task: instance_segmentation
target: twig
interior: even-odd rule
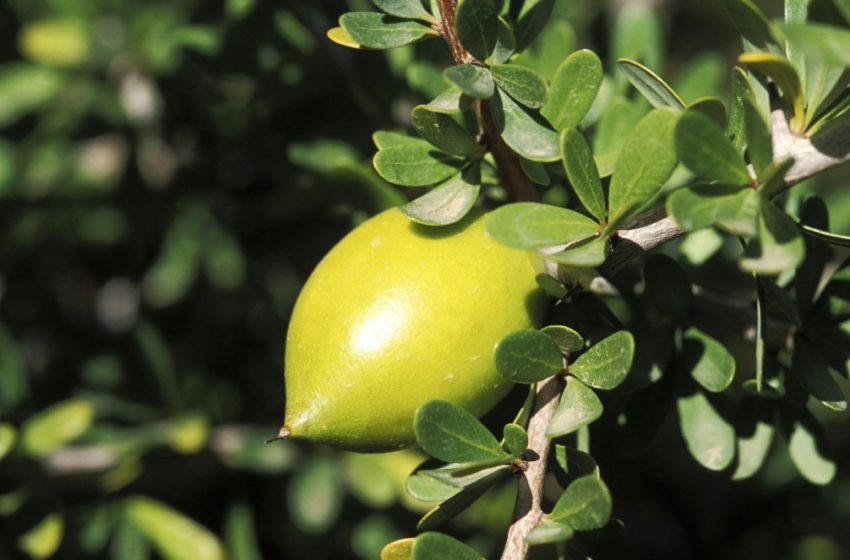
[[[505,548],[500,560],[524,560],[529,552],[525,539],[532,530],[540,523],[543,513],[541,507],[543,488],[551,440],[545,435],[548,425],[557,408],[563,383],[559,376],[555,376],[538,386],[533,410],[528,427],[528,449],[536,455],[535,460],[528,462],[528,468],[521,474],[514,514],[514,522],[509,529]]]
[[[512,201],[539,201],[539,194],[521,168],[518,156],[505,144],[489,110],[487,102],[479,99],[475,104],[475,111],[480,133],[479,142],[491,152],[495,161],[500,182],[507,190]],[[448,45],[456,64],[472,64],[480,62],[463,47],[458,37],[455,22],[455,2],[451,0],[439,0],[441,19],[436,28]]]

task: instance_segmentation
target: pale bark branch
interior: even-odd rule
[[[541,521],[543,514],[541,507],[544,480],[547,472],[546,468],[552,440],[546,436],[546,430],[558,406],[560,394],[564,383],[559,375],[538,384],[533,410],[528,427],[529,444],[528,449],[534,453],[534,459],[529,461],[526,468],[521,474],[514,513],[514,522],[509,529],[506,544],[500,560],[524,560],[528,552],[528,546],[524,539]]]

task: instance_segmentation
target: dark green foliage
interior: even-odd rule
[[[581,558],[752,557],[827,560],[847,557],[846,389],[850,358],[850,203],[846,165],[798,184],[805,154],[842,159],[848,154],[850,4],[845,0],[766,2],[748,0],[650,5],[569,0],[462,0],[455,15],[461,57],[446,47],[436,2],[415,0],[266,3],[248,0],[166,2],[10,0],[0,10],[5,32],[0,69],[0,230],[0,558],[352,558],[393,560],[499,558],[522,474],[538,460],[529,423],[537,385],[558,386],[561,400],[544,432],[552,437],[541,522],[525,539],[542,557]],[[476,207],[491,210],[486,231],[499,242],[531,253],[540,286],[556,300],[545,328],[512,333],[485,360],[523,387],[481,420],[449,402],[431,401],[415,418],[419,448],[386,455],[350,454],[289,441],[263,443],[277,431],[284,395],[280,367],[287,321],[302,281],[336,240],[371,214],[396,206],[435,237]],[[623,229],[662,223],[685,233],[644,256]],[[774,128],[783,114],[800,152],[791,151]],[[464,335],[461,317],[438,327]],[[339,278],[339,298],[346,298],[346,277]],[[411,384],[416,382],[415,353],[411,351]],[[525,177],[531,189],[515,200]]]

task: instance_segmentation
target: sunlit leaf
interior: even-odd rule
[[[507,457],[494,436],[470,413],[461,407],[446,401],[434,400],[426,403],[417,410],[414,422],[414,429],[418,443],[428,454],[443,461],[459,463]]]
[[[704,467],[711,470],[722,470],[728,466],[734,458],[736,444],[734,428],[718,411],[714,403],[701,391],[698,390],[689,395],[678,397],[677,404],[681,431],[691,455]]]
[[[412,560],[485,560],[475,550],[459,541],[447,535],[431,532],[427,532],[418,536],[414,541],[412,547]]]
[[[372,49],[386,49],[399,47],[431,37],[436,36],[436,32],[428,26],[413,21],[397,19],[390,16],[374,12],[349,12],[342,15],[339,20],[340,25],[351,39],[359,46]]]
[[[673,171],[677,162],[676,151],[674,145],[674,132],[679,114],[671,109],[654,109],[640,121],[630,133],[615,165],[609,189],[609,229],[613,227],[649,201],[656,195]]]
[[[631,367],[634,354],[634,338],[628,331],[620,331],[602,340],[594,345],[569,366],[568,371],[583,382],[591,387],[606,390],[614,389],[624,380]]]
[[[151,543],[160,555],[167,560],[220,560],[224,558],[224,549],[215,534],[180,512],[162,503],[143,496],[134,496],[124,500],[124,509],[129,520]]]
[[[666,107],[677,110],[685,109],[685,103],[668,84],[650,69],[636,61],[627,59],[619,59],[618,66],[632,84],[650,103],[654,107]]]
[[[601,223],[606,219],[605,194],[596,164],[589,146],[582,133],[574,128],[566,128],[561,135],[561,155],[566,172],[574,191],[586,209]]]
[[[594,474],[579,478],[570,484],[555,505],[549,516],[550,520],[569,524],[573,529],[581,531],[597,529],[605,526],[610,518],[612,507],[612,501],[610,493],[604,482]]]
[[[561,352],[558,346],[552,338],[543,332],[535,330],[520,330],[512,333],[503,338],[497,345],[495,349],[495,364],[498,371],[512,381],[519,383],[535,383],[558,373],[563,367]]]
[[[599,91],[603,74],[602,64],[596,54],[589,50],[580,50],[567,57],[557,69],[551,83],[548,100],[541,110],[541,114],[558,130],[578,126],[591,107]]]
[[[550,421],[546,431],[547,437],[560,437],[574,432],[593,422],[603,414],[603,405],[592,389],[573,376],[568,376],[566,388],[563,393],[557,410]]]
[[[594,235],[599,227],[593,220],[572,210],[543,204],[526,202],[510,204],[500,207],[489,215],[486,227],[488,233],[499,242],[512,247],[528,249],[546,247],[589,237]]]
[[[94,419],[94,408],[88,401],[81,399],[69,399],[44,409],[27,419],[21,427],[20,438],[20,444],[23,451],[33,456],[40,457],[76,439],[89,429]]]
[[[539,115],[531,112],[517,103],[508,95],[498,90],[490,102],[490,109],[497,129],[503,137],[505,143],[520,155],[532,161],[556,161],[560,156],[559,138],[557,132],[551,129]]]

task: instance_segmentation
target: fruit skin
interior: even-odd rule
[[[535,270],[530,253],[502,246],[485,234],[486,214],[476,210],[454,226],[432,228],[413,223],[399,209],[390,209],[366,221],[343,238],[323,259],[307,281],[295,305],[287,336],[285,365],[286,411],[281,436],[304,439],[356,451],[373,452],[399,449],[414,441],[413,418],[417,407],[431,399],[445,399],[465,407],[476,416],[484,413],[507,393],[512,385],[495,370],[493,351],[500,338],[514,330],[532,327],[541,321],[547,301],[535,283]]]

